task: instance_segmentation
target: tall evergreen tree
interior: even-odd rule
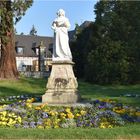
[[[0,67],[0,79],[5,79],[17,78],[18,76],[18,72],[16,66],[15,53],[15,49],[14,44],[15,46],[14,33],[14,22],[17,23],[25,13],[26,10],[31,6],[33,1],[31,0],[4,0],[0,1],[0,8],[1,26],[0,32],[1,44],[1,50]]]
[[[33,25],[31,30],[30,31],[30,35],[34,35],[32,36],[37,35],[37,31],[34,25]]]

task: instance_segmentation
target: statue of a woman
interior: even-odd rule
[[[72,57],[69,45],[68,30],[69,26],[70,28],[70,23],[68,18],[65,17],[65,11],[63,9],[59,9],[57,13],[57,15],[58,17],[54,20],[52,24],[52,28],[54,31],[54,39],[53,54],[53,61],[70,60],[71,62],[72,58]]]

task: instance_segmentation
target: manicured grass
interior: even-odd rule
[[[140,124],[130,124],[124,127],[119,127],[106,129],[92,128],[89,129],[85,128],[75,128],[61,129],[63,128],[55,129],[25,129],[17,128],[19,129],[11,128],[0,128],[0,139],[117,139],[129,139],[133,138],[136,139],[140,139]],[[91,100],[94,99],[107,98],[114,99],[118,100],[124,104],[126,104],[134,106],[139,106],[140,108],[140,97],[126,97],[123,95],[127,94],[136,95],[140,95],[140,85],[129,85],[125,86],[119,85],[110,85],[106,86],[94,85],[80,81],[79,82],[79,92],[82,97],[82,98]],[[21,95],[25,94],[32,95],[41,95],[45,94],[47,79],[24,78],[23,78],[20,79],[15,81],[11,81],[3,80],[5,81],[0,81],[0,97],[12,95]]]
[[[129,125],[125,127],[108,128],[104,129],[94,128],[78,128],[58,129],[24,129],[6,128],[0,128],[0,138],[9,139],[26,139],[24,138],[29,139],[133,139],[139,139],[140,137],[140,125]]]
[[[33,95],[36,94],[40,94],[40,95],[44,94],[46,86],[47,80],[48,79],[43,79],[27,78],[21,78],[18,80],[13,81],[11,80],[4,80],[0,81],[0,96],[18,95],[29,94]]]
[[[89,99],[94,99],[105,98],[116,99],[123,103],[135,106],[140,106],[140,97],[139,98],[137,97],[125,97],[126,94],[136,95],[140,95],[140,85],[106,85],[108,86],[95,85],[79,81],[79,92],[82,97],[82,98]],[[25,94],[34,95],[42,95],[45,93],[46,87],[47,79],[43,79],[27,78],[21,78],[21,79],[14,81],[8,81],[6,80],[0,81],[0,96],[19,95]]]
[[[79,91],[83,98],[90,99],[99,99],[104,98],[115,99],[123,103],[124,104],[135,106],[140,106],[140,86],[139,84],[137,85],[108,85],[104,86],[98,85],[94,85],[80,81],[79,82]],[[127,94],[131,94],[133,96],[138,95],[139,97],[128,97],[124,96]]]

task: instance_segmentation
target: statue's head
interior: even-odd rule
[[[65,16],[65,11],[63,9],[59,9],[57,13],[58,16]]]

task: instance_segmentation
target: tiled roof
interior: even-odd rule
[[[49,46],[53,43],[53,37],[45,37],[41,36],[25,35],[15,35],[15,47],[23,47],[24,49],[24,54],[22,56],[30,57],[37,56],[33,50],[33,48],[38,47],[41,41],[43,41],[44,46],[46,47],[46,51],[48,51]]]

